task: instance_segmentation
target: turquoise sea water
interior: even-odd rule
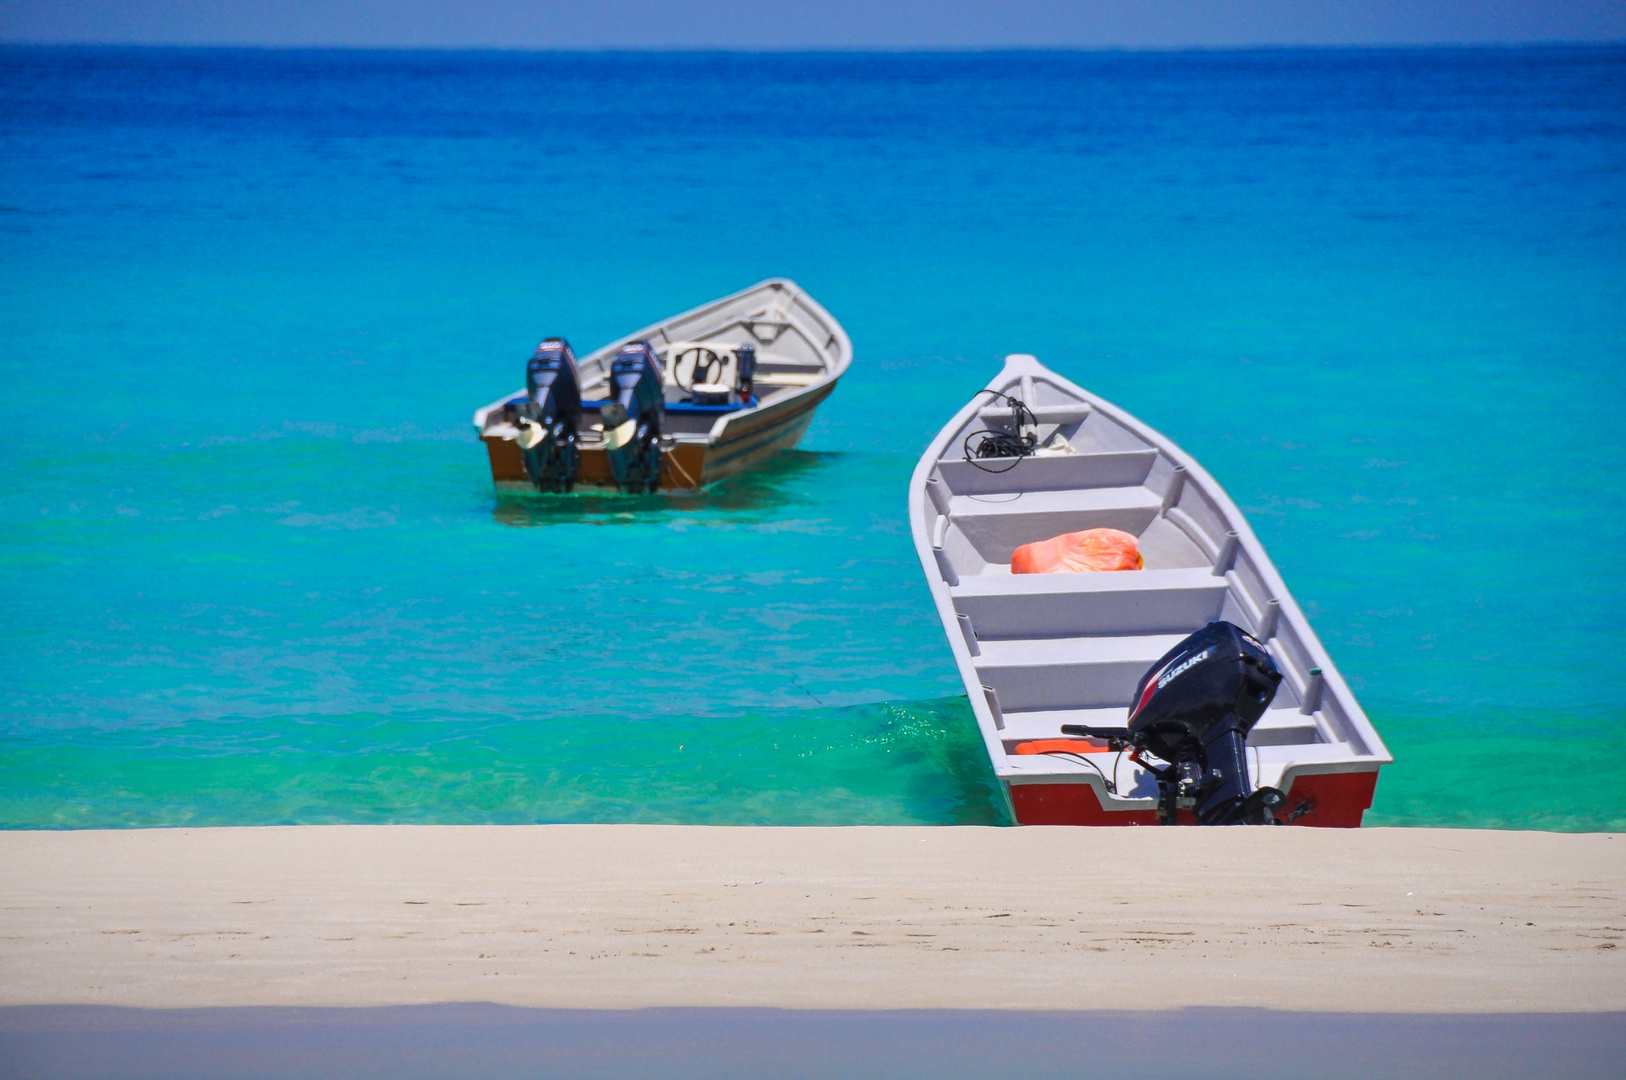
[[[1003,814],[906,533],[904,483],[926,441],[1010,351],[1027,351],[1160,428],[1197,456],[1242,506],[1395,755],[1368,823],[1626,828],[1626,497],[1626,47],[1182,54],[628,55],[0,49],[0,827],[366,821],[997,822]],[[497,499],[468,417],[516,384],[536,339],[564,332],[580,349],[776,273],[794,277],[844,322],[859,357],[798,451],[698,497]]]

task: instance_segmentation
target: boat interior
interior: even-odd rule
[[[1291,748],[1292,761],[1339,760],[1369,752],[1357,706],[1328,690],[1300,613],[1273,588],[1256,540],[1243,540],[1219,503],[1167,453],[1108,406],[1070,391],[1035,362],[1001,389],[1029,409],[1036,453],[1028,457],[980,459],[968,455],[985,431],[1017,435],[1017,412],[990,393],[947,442],[925,482],[920,523],[937,561],[1005,754],[1032,753],[1022,744],[1059,738],[1061,725],[1122,726],[1138,680],[1157,660],[1189,634],[1216,618],[1233,622],[1263,641],[1285,677],[1271,706],[1250,736],[1250,748]],[[1011,574],[1011,556],[1017,546],[1099,526],[1136,535],[1145,568],[1119,572]],[[1279,758],[1275,776],[1288,758],[1266,752],[1255,765],[1261,783],[1273,783],[1269,758]],[[1056,769],[1074,768],[1057,758]]]

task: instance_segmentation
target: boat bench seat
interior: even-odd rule
[[[1014,639],[979,642],[980,654],[972,658],[981,683],[994,688],[1005,713],[1065,709],[1092,709],[1122,707],[1131,699],[1137,682],[1150,666],[1187,637],[1187,632],[1168,634]]]
[[[1140,634],[1190,632],[1220,617],[1229,588],[1225,578],[1215,576],[1208,568],[1074,573],[967,576],[949,590],[956,610],[969,618],[978,641],[1029,638],[1055,638],[1107,634]]]
[[[811,386],[825,376],[823,370],[816,373],[791,373],[771,371],[764,372],[759,370],[753,381],[756,386],[797,387]]]
[[[1003,715],[1004,725],[1000,732],[1001,739],[1016,741],[1062,738],[1060,729],[1063,725],[1078,724],[1094,727],[1124,727],[1127,716],[1127,701],[1124,705],[1089,709],[1056,709],[1015,712],[1005,711]]]
[[[1023,459],[1007,469],[1001,459],[975,462],[961,458],[941,461],[936,468],[953,495],[973,495],[1020,491],[1035,492],[1139,486],[1144,483],[1158,455],[1156,449],[1085,452],[1061,456],[1037,456]]]
[[[948,516],[968,541],[988,563],[1008,563],[1016,546],[1070,532],[1102,527],[1118,529],[1140,537],[1161,511],[1161,497],[1143,486],[979,495],[952,495],[949,501]]]
[[[1062,725],[1082,725],[1099,728],[1123,727],[1127,724],[1128,699],[1116,706],[1085,709],[1069,708],[1003,712],[1000,738],[1010,741],[1025,741],[1060,738]],[[1265,712],[1250,735],[1249,745],[1256,746],[1312,745],[1329,741],[1313,716],[1300,713],[1296,707],[1283,707],[1279,704]]]

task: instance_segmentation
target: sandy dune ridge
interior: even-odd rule
[[[1626,837],[1466,830],[835,828],[555,826],[352,826],[0,833],[0,1005],[67,1003],[169,1007],[213,1005],[372,1005],[480,1001],[539,1007],[759,1006],[831,1008],[1149,1009],[1204,1005],[1365,1012],[1609,1011],[1626,1009]]]

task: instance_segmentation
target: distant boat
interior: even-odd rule
[[[488,451],[492,476],[498,491],[566,492],[580,486],[639,492],[699,489],[796,445],[808,428],[818,404],[828,397],[852,360],[851,340],[837,321],[792,281],[774,279],[638,330],[577,360],[563,337],[544,340],[527,368],[527,386],[476,411],[472,420]]]
[[[1272,787],[1286,795],[1274,820],[1301,825],[1355,827],[1372,803],[1378,771],[1391,757],[1237,507],[1209,474],[1171,441],[1127,413],[1053,373],[1031,356],[1013,354],[997,377],[953,417],[927,449],[910,481],[909,511],[915,545],[992,764],[1020,824],[1132,825],[1158,823],[1159,785],[1135,755],[1075,729],[1123,728],[1140,686],[1143,705],[1154,675],[1182,673],[1168,655],[1189,635],[1215,620],[1227,620],[1264,647],[1282,677],[1274,698],[1246,737],[1245,768],[1259,791]],[[1011,573],[1014,549],[1066,533],[1097,528],[1120,530],[1134,537],[1145,568],[1094,572]]]

